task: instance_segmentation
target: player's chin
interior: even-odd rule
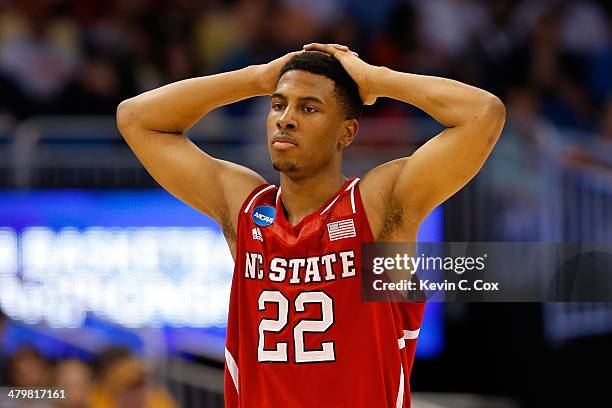
[[[298,165],[294,161],[280,160],[275,160],[274,157],[272,160],[272,164],[274,169],[280,172],[289,173],[293,173],[297,171],[298,169]]]

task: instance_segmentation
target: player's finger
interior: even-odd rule
[[[335,48],[343,51],[347,51],[350,49],[347,46],[339,44],[330,44]]]
[[[336,54],[344,52],[345,51],[340,50],[328,45],[320,44],[314,43],[316,44],[309,44],[305,46],[304,45],[304,50],[307,51],[316,51],[325,53],[331,56],[336,56]]]
[[[329,50],[331,47],[329,45],[318,43],[310,43],[305,45],[302,47],[306,50]]]
[[[341,46],[336,47],[334,44],[311,43],[304,46],[304,49],[308,49],[325,50],[326,52],[338,50],[344,51],[348,49]]]
[[[336,49],[342,51],[348,51],[349,49],[347,46],[339,44],[327,44],[315,43],[312,43],[304,45],[304,49]]]
[[[337,44],[328,44],[313,43],[302,46],[305,51],[317,51],[326,53],[337,58],[341,56],[344,52],[345,53],[351,52],[350,53],[358,58],[358,54],[349,50],[348,47]]]

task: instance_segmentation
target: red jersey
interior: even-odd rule
[[[284,215],[280,188],[268,184],[257,187],[244,202],[239,215],[236,248],[236,258],[231,293],[225,357],[225,407],[410,407],[409,378],[424,308],[422,303],[363,302],[361,298],[361,242],[375,242],[360,197],[358,178],[352,178],[319,209],[293,227]]]

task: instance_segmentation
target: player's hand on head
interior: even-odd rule
[[[303,46],[304,51],[317,51],[326,53],[338,59],[348,73],[358,85],[361,98],[365,105],[370,105],[374,104],[378,96],[374,90],[373,83],[375,72],[378,67],[369,64],[359,58],[357,53],[350,50],[347,46],[338,44],[331,44],[311,43]]]
[[[295,51],[286,54],[281,57],[259,66],[258,81],[264,93],[268,95],[272,94],[275,91],[280,71],[285,64],[294,56],[303,52],[304,51]]]

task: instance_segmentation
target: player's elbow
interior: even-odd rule
[[[485,149],[488,153],[497,142],[500,136],[505,123],[506,111],[504,104],[499,98],[491,94],[487,94],[489,95],[485,104],[481,112],[481,116],[480,127],[482,130],[481,134],[483,135]]]
[[[128,99],[121,102],[118,106],[116,112],[116,120],[117,126],[121,133],[124,137],[127,135],[129,127],[133,125],[137,122],[137,117],[136,112],[134,108],[132,99]]]
[[[501,129],[505,121],[506,115],[506,111],[504,103],[496,96],[492,94],[487,93],[487,96],[482,99],[484,99],[481,114],[482,119],[485,120],[494,126],[497,126]]]
[[[483,95],[480,99],[473,111],[472,123],[479,131],[476,133],[487,138],[487,145],[491,144],[495,144],[500,134],[505,122],[506,114],[506,110],[502,101],[497,97],[485,91]]]

